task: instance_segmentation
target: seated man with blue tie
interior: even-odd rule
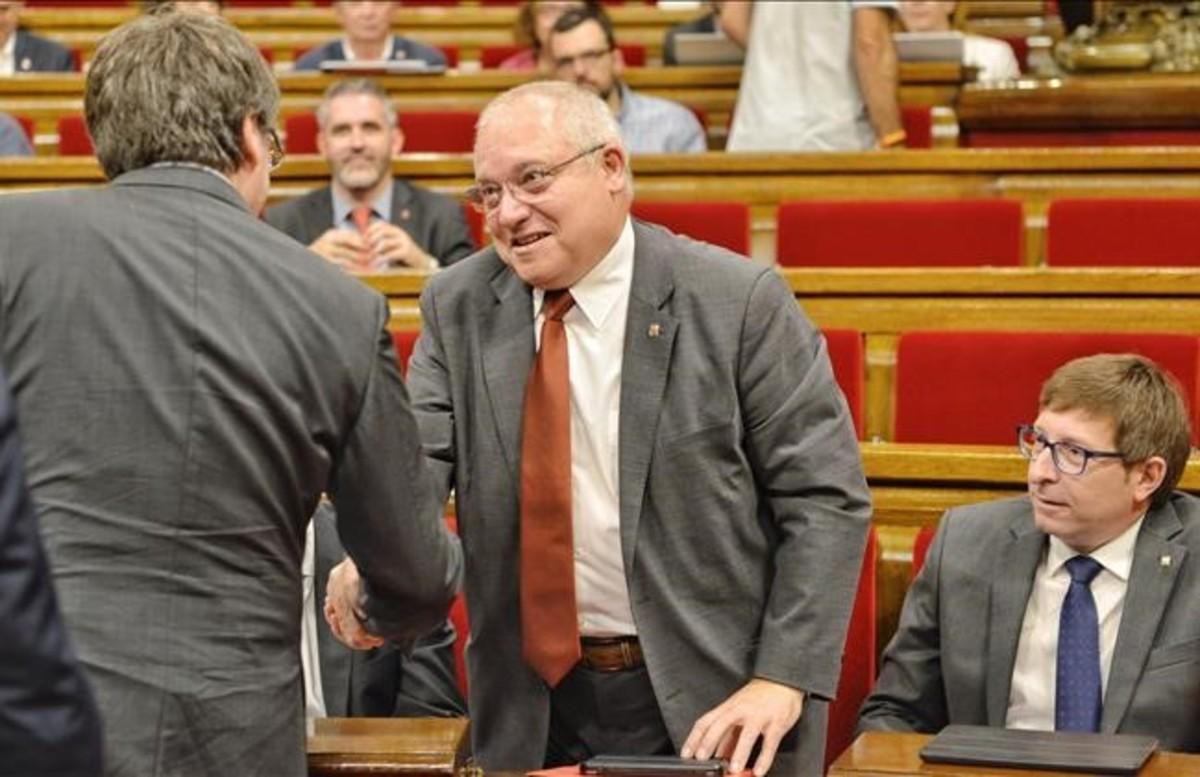
[[[329,88],[317,110],[319,152],[326,158],[333,176],[330,185],[267,209],[265,220],[330,261],[352,272],[375,272],[404,267],[429,270],[448,265],[474,252],[474,245],[462,209],[452,198],[418,187],[392,175],[392,158],[402,150],[405,136],[397,124],[397,113],[386,91],[370,79],[355,78],[337,82]]]
[[[935,732],[952,723],[1027,729],[1154,734],[1166,750],[1200,751],[1200,500],[1174,490],[1190,455],[1188,410],[1175,381],[1150,360],[1135,355],[1097,355],[1072,361],[1059,368],[1042,387],[1036,421],[1019,429],[1018,446],[1029,461],[1027,496],[952,509],[943,517],[924,566],[907,595],[898,631],[885,653],[877,686],[860,713],[859,729]]]

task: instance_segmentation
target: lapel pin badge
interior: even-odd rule
[[[1172,560],[1170,555],[1162,555],[1160,558],[1160,566],[1163,568],[1168,568],[1172,565]]]
[[[411,218],[411,211],[406,208],[401,211],[400,215],[400,219],[406,221]]]
[[[648,331],[648,336],[651,338],[657,338],[661,335],[662,331],[660,324],[654,323],[649,326]]]

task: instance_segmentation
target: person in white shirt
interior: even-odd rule
[[[1154,735],[1164,749],[1200,752],[1200,500],[1175,490],[1190,453],[1189,411],[1175,380],[1142,356],[1104,354],[1076,359],[1059,368],[1042,387],[1037,420],[1018,431],[1019,450],[1029,459],[1027,496],[952,509],[943,517],[925,563],[906,598],[898,631],[886,650],[878,682],[860,714],[859,728],[933,733],[952,723],[1039,730],[1076,730]]]
[[[966,32],[964,39],[963,65],[978,68],[977,81],[991,82],[1020,78],[1020,68],[1012,48],[1006,41]],[[901,0],[899,11],[904,28],[910,32],[946,32],[953,28],[952,22],[957,4],[954,0]]]

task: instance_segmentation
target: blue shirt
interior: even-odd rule
[[[628,152],[632,154],[703,152],[707,150],[704,128],[691,110],[676,102],[635,92],[622,83],[618,83],[621,97],[621,106],[616,116]]]
[[[7,156],[29,156],[33,154],[33,149],[20,124],[13,117],[0,112],[0,157]]]

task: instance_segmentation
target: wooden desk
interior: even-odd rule
[[[307,757],[310,777],[378,777],[382,775],[404,775],[408,777],[452,777],[464,766],[469,749],[468,722],[467,718],[328,718],[315,720],[315,733],[307,740]]]
[[[919,751],[932,737],[928,735],[867,732],[859,737],[849,749],[831,765],[827,777],[895,777],[928,775],[939,777],[1071,777],[1071,772],[960,766],[944,764],[928,764],[920,759]],[[1151,756],[1145,767],[1139,773],[1139,777],[1182,777],[1186,775],[1200,775],[1200,755],[1165,752],[1160,751]]]

